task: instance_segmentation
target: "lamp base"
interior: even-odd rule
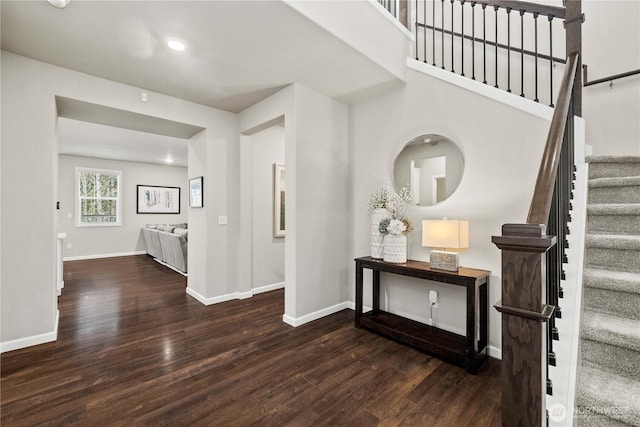
[[[459,261],[459,254],[454,252],[450,252],[434,250],[430,252],[430,267],[434,269],[444,270],[449,271],[458,271]]]

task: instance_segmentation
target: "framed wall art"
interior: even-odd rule
[[[201,176],[189,180],[189,206],[193,208],[203,208],[203,177]]]
[[[171,187],[144,185],[137,185],[137,214],[180,214],[180,187]]]
[[[285,237],[285,165],[274,164],[274,212],[273,216],[274,220],[274,237]]]

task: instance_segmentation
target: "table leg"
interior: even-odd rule
[[[363,311],[363,268],[360,263],[356,262],[356,287],[355,291],[356,295],[355,308],[355,327],[360,329],[361,325],[360,322]]]
[[[380,309],[380,271],[376,270],[373,270],[373,282],[372,287],[373,299],[372,304],[373,312],[378,312]]]
[[[475,371],[474,363],[476,352],[476,289],[475,282],[466,286],[467,302],[467,319],[466,323],[467,345],[467,359],[465,365],[465,369],[469,372]]]
[[[479,311],[480,333],[480,339],[478,351],[482,351],[487,347],[488,343],[488,288],[489,284],[488,281],[481,285],[479,291],[480,295],[479,296],[480,306]]]

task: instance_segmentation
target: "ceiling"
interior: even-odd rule
[[[239,112],[274,93],[293,81],[334,98],[344,97],[393,80],[392,74],[349,45],[313,23],[282,1],[86,1],[72,0],[65,9],[54,8],[45,1],[1,1],[1,45],[4,50],[52,64],[232,112]],[[185,40],[189,48],[182,52],[171,51],[164,42],[169,36]]]
[[[60,117],[58,123],[59,153],[69,155],[155,164],[187,167],[188,157],[188,140],[180,138],[161,135],[121,128]]]
[[[244,1],[72,1],[65,9],[53,8],[45,0],[25,1],[1,0],[1,49],[41,61],[152,91],[232,112],[239,112],[294,82],[335,98],[348,97],[394,80],[395,76],[358,51],[313,23],[280,0]],[[57,98],[60,113],[59,138],[60,153],[163,164],[169,154],[177,165],[186,165],[187,143],[182,138],[191,131],[165,123],[139,128],[126,124],[140,122],[138,117],[129,117],[123,112],[100,110],[100,106],[82,105]],[[164,41],[170,36],[187,42],[188,49],[182,52],[171,51]],[[144,134],[150,131],[159,135]]]

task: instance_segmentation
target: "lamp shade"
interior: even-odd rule
[[[469,228],[468,221],[450,220],[424,220],[422,223],[422,246],[451,249],[461,249],[469,247]]]

